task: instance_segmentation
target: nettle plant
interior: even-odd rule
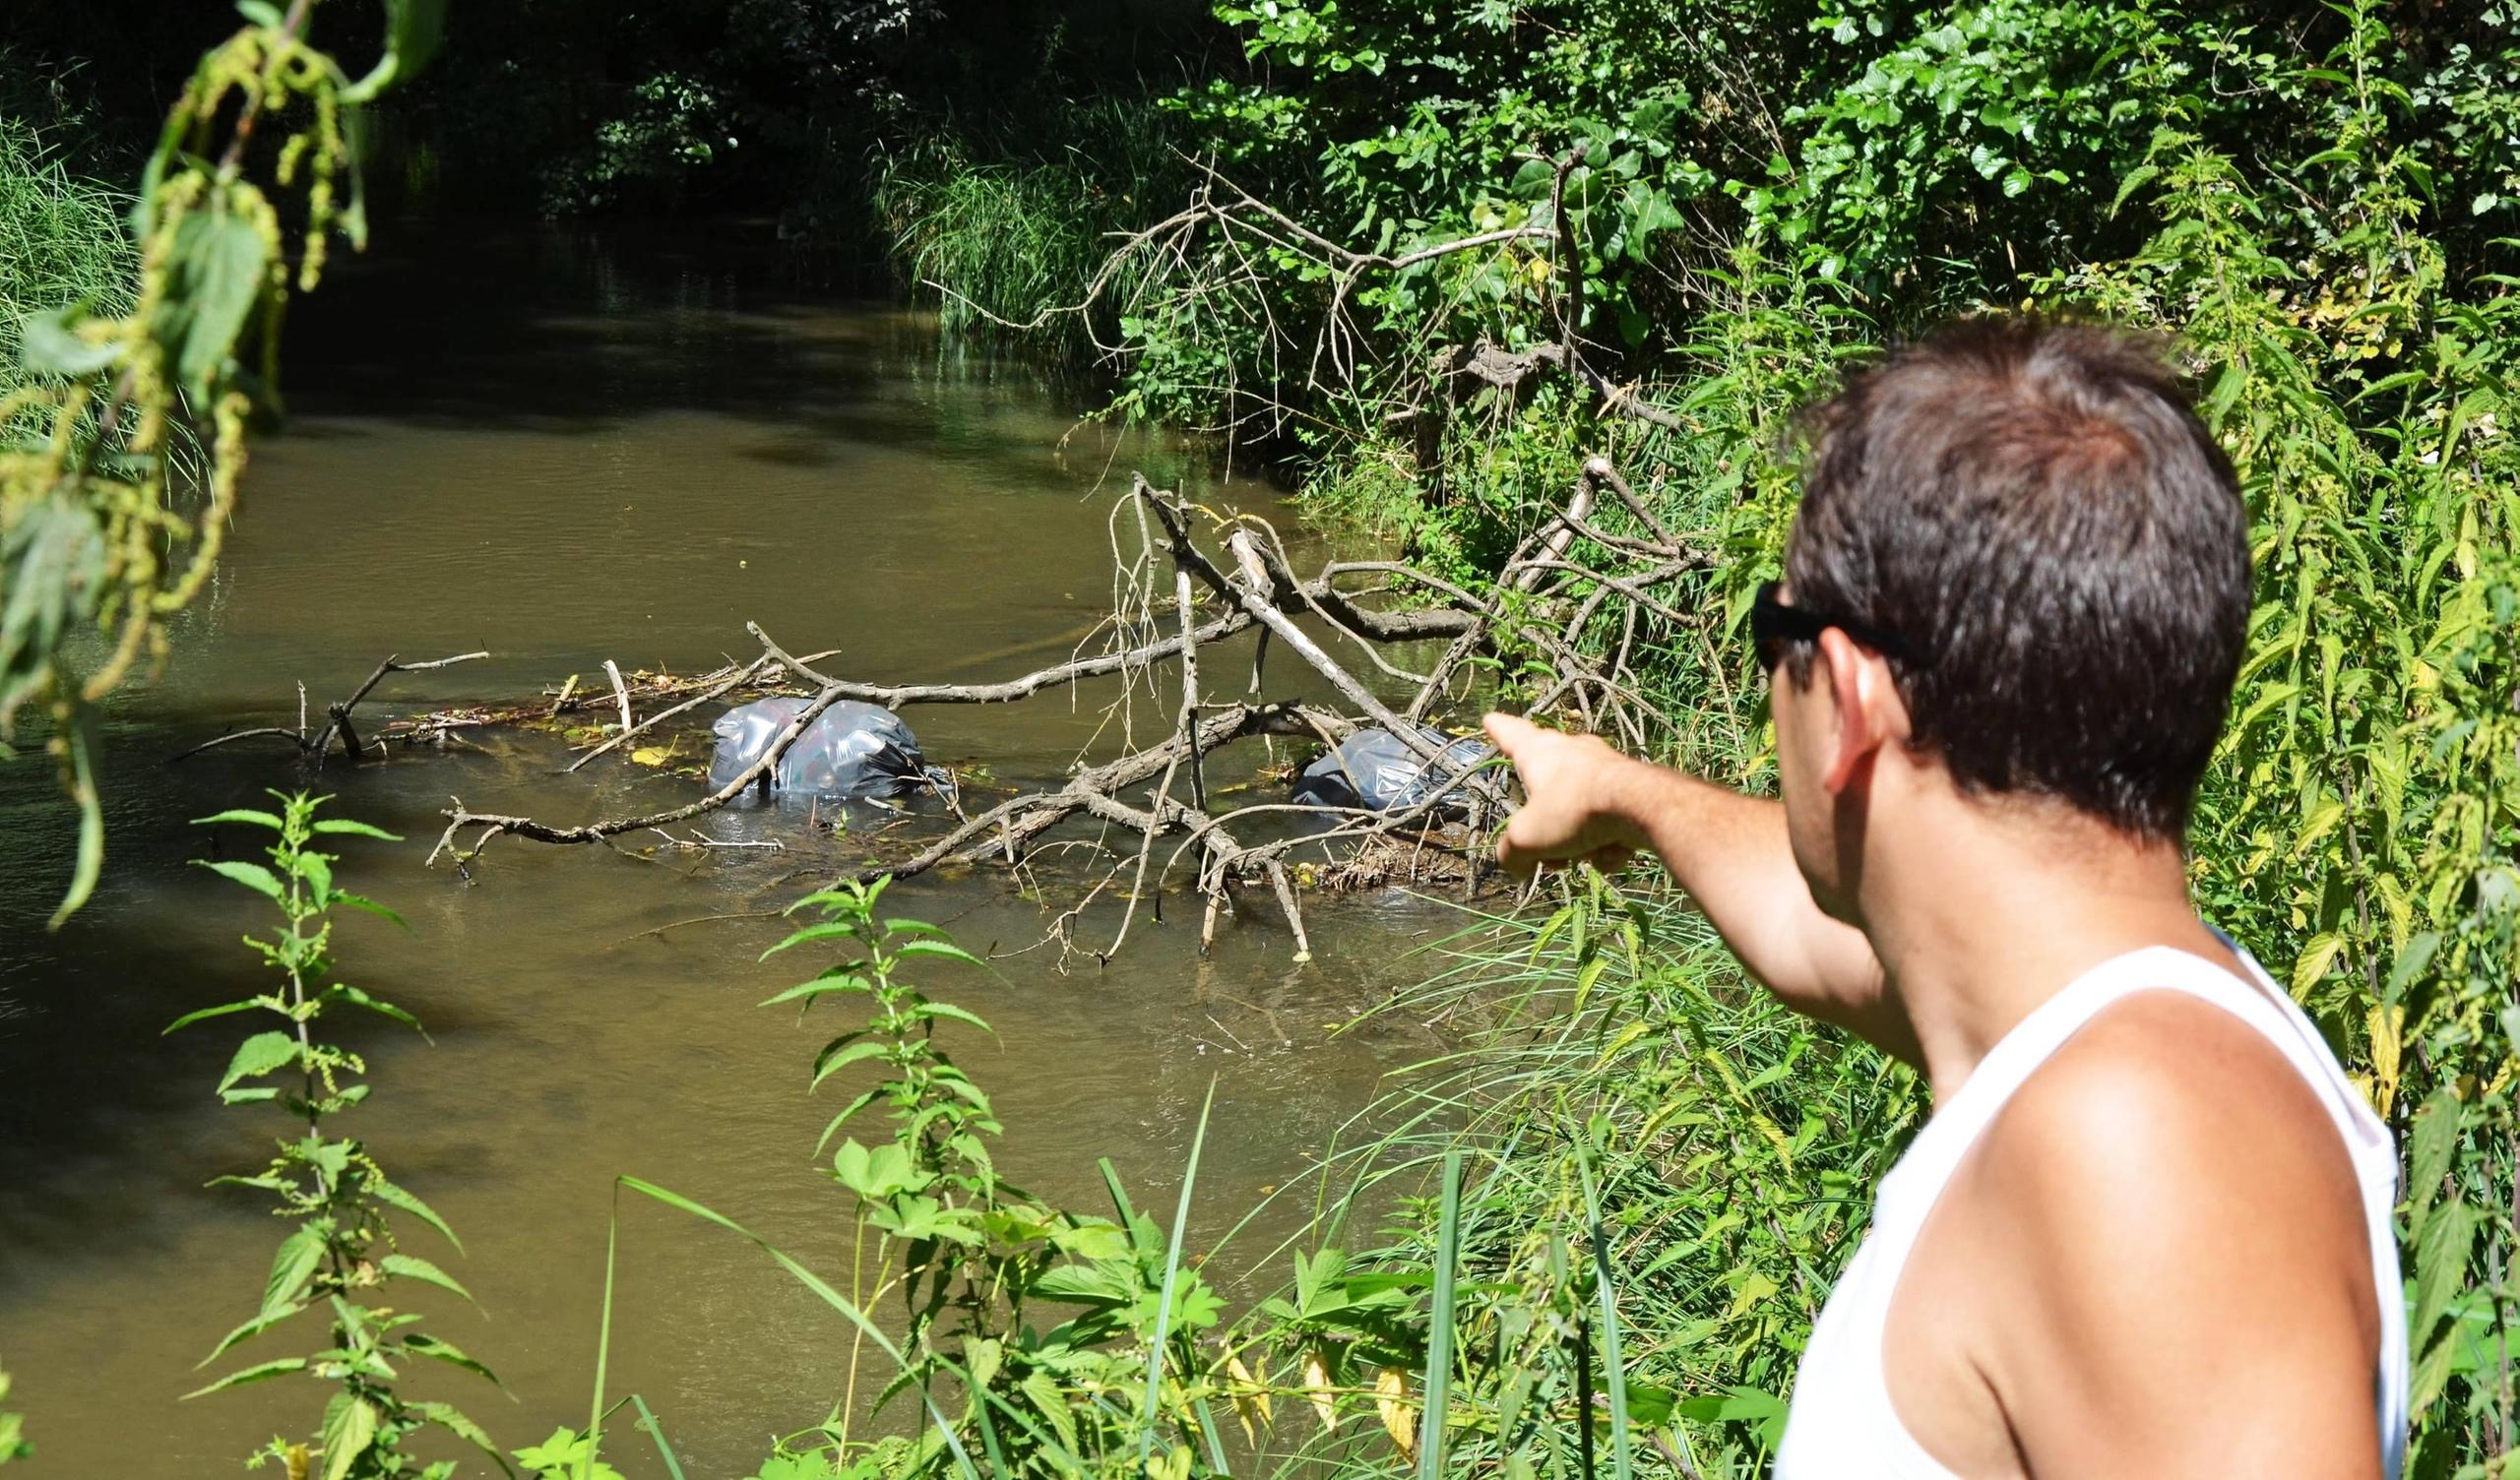
[[[389,908],[335,884],[335,856],[315,846],[323,836],[395,837],[362,822],[317,816],[327,798],[274,793],[280,811],[230,810],[199,821],[205,826],[247,826],[272,833],[267,863],[206,860],[202,865],[266,898],[278,915],[277,929],[244,941],[278,975],[271,991],[186,1014],[165,1031],[238,1014],[266,1014],[279,1022],[240,1041],[216,1089],[228,1105],[276,1105],[296,1124],[261,1174],[218,1177],[210,1186],[249,1188],[270,1195],[275,1215],[295,1225],[278,1247],[256,1312],[221,1338],[203,1365],[310,1312],[321,1312],[330,1326],[326,1345],[312,1353],[270,1358],[230,1372],[186,1397],[282,1378],[308,1377],[332,1388],[314,1443],[276,1436],[248,1464],[277,1461],[291,1479],[353,1480],[409,1474],[440,1480],[456,1471],[452,1460],[422,1464],[401,1452],[406,1438],[428,1426],[443,1428],[506,1465],[481,1429],[452,1404],[405,1399],[397,1388],[400,1367],[412,1358],[447,1363],[496,1383],[489,1370],[447,1342],[417,1329],[421,1317],[381,1298],[400,1282],[433,1285],[470,1301],[470,1294],[434,1263],[403,1251],[389,1214],[404,1213],[461,1247],[446,1222],[421,1200],[392,1181],[358,1139],[332,1134],[331,1121],[369,1097],[362,1057],[316,1034],[329,1010],[358,1008],[418,1030],[419,1022],[405,1010],[332,977],[332,910],[345,905],[403,923]]]
[[[317,287],[334,238],[363,248],[366,228],[356,139],[360,110],[429,60],[438,43],[445,0],[384,0],[383,54],[356,80],[307,38],[320,0],[238,0],[246,26],[205,55],[172,107],[143,173],[130,218],[139,267],[119,316],[100,315],[87,298],[29,316],[18,334],[18,367],[0,375],[0,589],[8,593],[7,621],[0,623],[0,760],[12,756],[18,713],[32,706],[50,723],[43,745],[81,816],[75,866],[55,926],[89,898],[102,865],[104,830],[94,730],[97,707],[135,673],[164,661],[168,620],[207,588],[238,500],[250,421],[274,405],[282,321],[290,297]]]
[[[887,881],[821,892],[792,906],[822,913],[764,955],[824,943],[843,943],[850,953],[809,980],[773,996],[766,1006],[863,996],[872,1011],[817,1052],[813,1085],[864,1065],[876,1075],[829,1123],[816,1149],[854,1202],[849,1307],[866,1313],[898,1292],[907,1318],[899,1345],[884,1344],[892,1374],[872,1398],[872,1409],[914,1391],[932,1421],[917,1438],[856,1439],[864,1318],[845,1388],[821,1425],[789,1438],[762,1468],[762,1475],[863,1477],[973,1473],[976,1450],[991,1474],[1186,1476],[1197,1443],[1214,1454],[1218,1441],[1208,1401],[1215,1388],[1194,1342],[1221,1318],[1223,1300],[1181,1261],[1182,1218],[1197,1172],[1195,1144],[1170,1238],[1130,1202],[1108,1161],[1102,1168],[1117,1216],[1108,1219],[1051,1208],[1000,1179],[988,1143],[1002,1129],[988,1095],[946,1054],[933,1035],[940,1021],[990,1031],[979,1016],[930,997],[902,974],[912,965],[939,961],[984,964],[927,922],[878,915]],[[1035,1301],[1082,1309],[1044,1330],[1028,1319]],[[880,1107],[891,1133],[864,1141],[842,1132]],[[963,1411],[950,1419],[939,1403],[958,1393]]]
[[[0,1412],[0,1466],[15,1460],[30,1459],[32,1455],[32,1446],[25,1441],[23,1434],[23,1416],[15,1413]],[[11,1380],[5,1370],[0,1370],[0,1401],[7,1398]]]

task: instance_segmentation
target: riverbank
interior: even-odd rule
[[[965,203],[899,223],[905,263],[964,262],[970,280],[936,283],[1060,344],[1088,342],[1122,378],[1116,405],[1294,454],[1307,500],[1375,522],[1418,566],[1510,602],[1497,575],[1609,466],[1701,559],[1647,603],[1606,590],[1566,643],[1648,657],[1633,712],[1654,716],[1641,747],[1724,780],[1760,785],[1768,752],[1758,682],[1736,640],[1751,590],[1772,576],[1796,506],[1796,412],[1855,365],[1944,315],[1992,309],[2091,315],[2170,336],[2249,501],[2258,586],[2249,658],[2190,838],[2199,908],[2273,963],[2402,1140],[2439,1147],[2417,1180],[2456,1191],[2404,1209],[2401,1257],[2433,1293],[2415,1307],[2419,1467],[2482,1463],[2510,1445],[2514,1395],[2493,1353],[2514,1327],[2510,996],[2520,787],[2504,660],[2519,617],[2520,456],[2506,426],[2520,389],[2510,218],[2520,158],[2474,127],[2520,101],[2520,52],[2503,21],[2356,4],[2279,31],[2242,7],[1930,10],[1829,18],[1775,5],[1652,16],[1570,6],[1488,31],[1452,16],[1292,4],[1220,13],[1242,39],[1246,71],[1190,82],[1147,104],[1187,174],[1053,283],[999,271],[980,234],[1005,216],[1087,199],[1086,225],[1152,180],[1035,133],[998,151],[913,156],[916,201]],[[1759,1264],[1745,1304],[1830,1277],[1829,1259],[1780,1253]],[[1755,1454],[1760,1369],[1745,1359],[1727,1435]],[[1618,547],[1577,530],[1568,559],[1579,567]],[[1557,723],[1618,730],[1561,704]],[[1688,1071],[1720,1099],[1725,1065]]]

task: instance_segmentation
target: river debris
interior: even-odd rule
[[[301,760],[320,770],[338,737],[343,760],[355,764],[366,757],[368,749],[353,726],[352,711],[390,674],[439,669],[490,656],[487,651],[474,651],[432,660],[404,663],[390,653],[348,698],[327,707],[325,724],[309,728],[307,692],[301,682],[298,687],[298,720],[295,727],[266,726],[227,732],[169,758],[172,763],[222,745],[249,740],[275,738],[286,740],[298,751]],[[455,729],[493,720],[448,716],[424,730],[410,722],[390,723],[374,738],[380,754],[389,753],[394,742],[412,743],[423,734],[440,741]]]
[[[1310,955],[1298,892],[1442,883],[1473,893],[1487,875],[1487,840],[1506,808],[1506,776],[1486,751],[1432,726],[1430,717],[1494,694],[1496,673],[1512,672],[1517,707],[1639,744],[1649,719],[1630,656],[1700,622],[1657,592],[1713,563],[1663,527],[1605,458],[1587,461],[1570,500],[1526,536],[1485,594],[1396,560],[1331,560],[1308,580],[1296,577],[1276,528],[1252,515],[1222,515],[1138,479],[1112,510],[1118,600],[1097,629],[1102,647],[1016,678],[989,683],[880,685],[830,674],[747,622],[760,653],[693,676],[623,670],[607,662],[602,687],[567,682],[527,702],[444,709],[386,722],[362,742],[348,714],[387,674],[470,659],[404,665],[389,658],[324,727],[237,732],[209,745],[264,734],[287,737],[317,766],[338,738],[348,757],[442,745],[496,725],[555,729],[583,747],[568,773],[630,747],[624,763],[660,765],[669,753],[633,744],[695,709],[731,698],[790,694],[780,728],[738,768],[713,769],[707,794],[665,811],[567,825],[453,804],[429,863],[450,858],[465,874],[501,835],[564,846],[660,833],[685,849],[711,840],[675,827],[724,807],[766,779],[826,710],[848,703],[882,707],[1014,703],[1105,677],[1121,681],[1108,714],[1129,746],[1122,755],[982,806],[948,791],[955,819],[942,832],[914,845],[897,830],[849,875],[907,877],[942,867],[1003,867],[1033,890],[1040,860],[1080,848],[1099,861],[1040,942],[1106,960],[1128,937],[1141,909],[1180,886],[1203,904],[1202,950],[1246,892],[1265,888],[1285,918],[1300,961]],[[1375,806],[1328,806],[1208,784],[1213,757],[1247,740],[1292,736],[1331,750],[1368,730],[1412,771],[1411,783]],[[1269,654],[1284,648],[1336,696],[1335,703],[1266,698]],[[1254,634],[1246,692],[1223,697],[1202,676],[1222,643]],[[1097,901],[1120,907],[1109,940],[1088,944],[1078,932]],[[1165,716],[1160,739],[1131,733],[1141,704]],[[1070,822],[1091,828],[1091,838],[1048,835]]]

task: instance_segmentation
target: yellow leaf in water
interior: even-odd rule
[[[668,757],[663,750],[652,747],[642,747],[632,751],[629,759],[635,764],[650,767],[662,767]]]
[[[1408,1383],[1405,1371],[1397,1367],[1384,1367],[1378,1371],[1375,1387],[1377,1412],[1385,1429],[1401,1451],[1403,1458],[1414,1462],[1416,1438],[1412,1407],[1407,1401]]]

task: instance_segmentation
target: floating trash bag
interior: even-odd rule
[[[1429,743],[1441,747],[1441,767],[1429,775],[1430,764],[1391,732],[1377,727],[1359,730],[1304,770],[1292,787],[1292,800],[1301,804],[1378,811],[1403,810],[1418,805],[1438,779],[1457,779],[1494,754],[1492,747],[1477,735],[1453,739],[1428,726],[1419,730]],[[1443,796],[1442,809],[1450,813],[1468,810],[1468,792],[1456,785]]]
[[[854,800],[894,797],[937,788],[938,773],[925,767],[915,735],[896,712],[864,702],[839,701],[819,714],[782,757],[773,774],[773,788],[795,795]],[[719,718],[713,727],[716,743],[709,774],[711,787],[722,788],[753,766],[811,700],[777,695],[737,707]]]

